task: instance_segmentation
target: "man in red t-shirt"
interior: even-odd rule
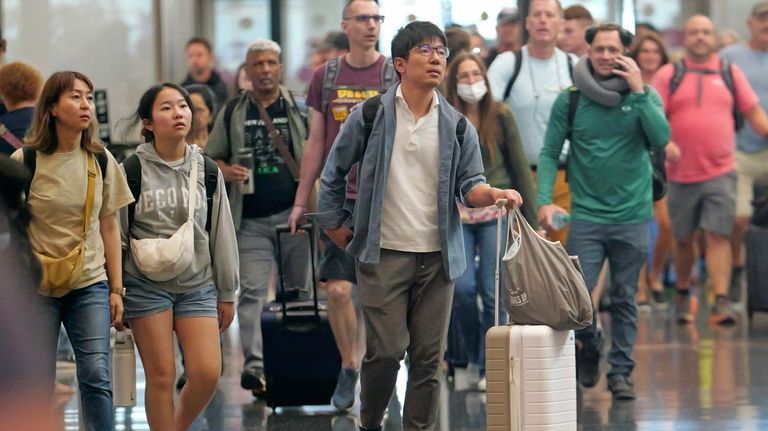
[[[740,69],[731,64],[731,72],[735,94],[735,100],[721,73],[721,61],[715,53],[716,45],[714,25],[708,17],[697,15],[687,21],[684,31],[685,59],[685,73],[674,93],[669,94],[675,68],[671,63],[661,68],[655,76],[653,84],[661,96],[672,130],[672,141],[668,155],[667,171],[669,182],[669,210],[673,231],[677,241],[675,264],[678,277],[676,307],[678,324],[691,323],[695,314],[697,298],[689,294],[691,272],[695,258],[693,236],[698,229],[703,231],[705,242],[706,266],[716,298],[711,317],[714,322],[723,325],[735,323],[728,299],[728,291],[731,268],[730,236],[735,216],[736,181],[734,153],[735,137],[734,107],[742,114],[747,122],[761,135],[768,135],[768,119],[758,104],[757,97]]]
[[[325,66],[316,70],[311,81],[307,98],[309,109],[309,134],[301,161],[301,176],[289,221],[293,231],[306,212],[310,193],[323,168],[324,162],[342,125],[352,107],[370,97],[386,91],[393,81],[394,69],[387,58],[376,50],[381,24],[384,18],[379,12],[378,4],[372,0],[349,0],[344,7],[341,28],[348,35],[350,50],[346,55],[328,61]],[[342,360],[342,368],[331,403],[340,410],[350,409],[354,402],[354,390],[359,374],[356,353],[359,349],[356,342],[359,338],[360,329],[352,298],[352,284],[356,282],[354,257],[338,247],[325,235],[321,234],[325,248],[320,264],[319,275],[320,281],[325,281],[328,294],[328,316]],[[347,176],[347,202],[350,212],[353,208],[356,195],[356,169]]]

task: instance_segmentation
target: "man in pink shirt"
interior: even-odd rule
[[[735,91],[735,100],[721,72],[721,61],[716,54],[716,33],[712,20],[698,14],[685,22],[684,43],[686,51],[684,74],[675,91],[670,95],[675,66],[671,64],[662,67],[654,78],[653,85],[661,96],[672,130],[672,141],[667,150],[667,173],[669,181],[669,209],[673,231],[677,241],[675,263],[678,278],[676,306],[677,322],[683,324],[691,322],[696,312],[697,297],[690,294],[691,272],[695,258],[693,235],[698,229],[702,230],[705,240],[707,270],[717,299],[710,315],[713,322],[723,325],[735,323],[728,299],[728,290],[731,267],[730,237],[735,215],[736,175],[734,171],[735,129],[734,106],[761,136],[768,136],[768,118],[758,104],[758,99],[741,70],[732,64],[730,71]]]

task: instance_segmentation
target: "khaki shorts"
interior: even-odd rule
[[[768,177],[768,150],[764,150],[756,153],[747,153],[740,151],[736,151],[737,194],[736,197],[736,217],[748,217],[752,216],[753,210],[752,203],[753,197],[753,188],[755,180]]]
[[[698,229],[723,235],[730,236],[734,224],[735,214],[736,172],[731,172],[724,175],[705,181],[688,184],[669,182],[668,195],[668,205],[672,229],[676,239],[683,240],[690,238],[693,234]]]

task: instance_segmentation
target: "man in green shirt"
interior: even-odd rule
[[[580,258],[587,286],[594,290],[603,261],[608,258],[611,269],[610,297],[611,301],[612,346],[607,359],[611,367],[608,377],[608,383],[615,399],[635,399],[635,394],[630,376],[634,367],[632,354],[637,332],[637,311],[635,297],[639,272],[647,254],[648,240],[648,221],[652,215],[652,168],[648,151],[649,147],[662,149],[669,140],[670,131],[659,96],[652,88],[645,86],[637,64],[623,53],[631,42],[632,34],[615,24],[602,24],[587,31],[586,38],[590,46],[587,60],[582,60],[574,69],[575,86],[561,93],[554,104],[545,136],[545,143],[539,157],[537,201],[539,220],[544,228],[553,228],[553,216],[564,209],[552,204],[552,191],[559,157],[564,141],[570,136],[571,148],[567,163],[568,180],[572,195],[572,220],[567,246],[569,253]],[[594,386],[599,378],[599,364],[602,336],[594,318],[592,326],[577,332],[577,373],[580,383],[586,387]],[[576,101],[576,111],[569,131],[569,104]],[[578,92],[577,100],[572,94]]]

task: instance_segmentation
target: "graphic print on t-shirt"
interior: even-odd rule
[[[344,122],[348,116],[351,108],[369,98],[380,94],[379,89],[370,89],[358,88],[347,86],[335,86],[331,92],[332,96],[330,103],[330,109],[334,119],[340,122]]]
[[[292,206],[295,194],[296,184],[285,161],[270,138],[264,120],[260,118],[258,107],[250,103],[246,115],[244,126],[244,146],[253,150],[254,162],[253,173],[254,193],[244,195],[243,216],[247,218],[263,217],[280,212]],[[282,97],[265,109],[285,145],[293,155],[292,143],[290,133],[287,106]]]

